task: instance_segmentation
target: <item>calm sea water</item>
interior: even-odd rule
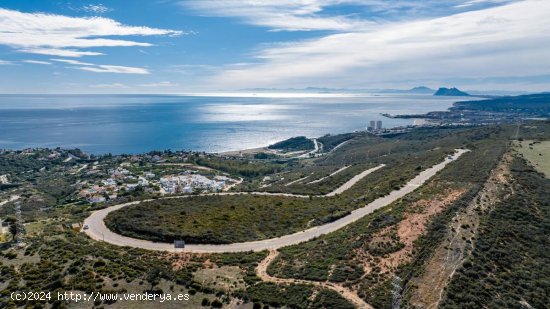
[[[325,97],[309,98],[261,98],[170,96],[114,96],[92,95],[81,96],[25,95],[0,95],[0,149],[19,149],[31,147],[46,147],[79,148],[91,153],[140,153],[152,150],[192,150],[214,152],[252,148],[268,145],[280,140],[299,135],[318,137],[328,133],[341,133],[364,129],[369,120],[382,120],[384,127],[412,124],[412,120],[385,119],[379,113],[422,113],[430,111],[447,109],[458,99],[416,95],[393,95],[329,98]]]

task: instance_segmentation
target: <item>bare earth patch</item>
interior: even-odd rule
[[[381,273],[392,274],[400,264],[410,261],[414,247],[414,243],[426,230],[428,224],[433,216],[439,213],[446,207],[459,198],[466,190],[462,189],[460,190],[449,190],[446,194],[438,196],[429,200],[423,199],[416,202],[410,208],[414,212],[409,212],[403,220],[397,224],[397,227],[393,226],[388,227],[375,234],[370,244],[380,242],[391,243],[392,239],[391,234],[396,232],[398,240],[404,247],[394,252],[375,258],[366,253],[367,259],[372,262],[363,269],[367,275],[377,265]],[[360,250],[366,252],[369,250]]]
[[[448,235],[436,249],[434,254],[425,266],[424,271],[420,277],[411,280],[412,294],[410,301],[411,304],[419,308],[437,308],[443,296],[445,287],[457,269],[472,251],[474,243],[474,238],[477,233],[479,225],[481,213],[489,210],[505,196],[506,192],[506,184],[509,183],[509,165],[511,160],[509,155],[505,155],[497,167],[491,173],[489,178],[475,200],[455,215],[449,227]]]
[[[372,309],[373,307],[368,304],[353,291],[339,284],[327,281],[314,281],[298,279],[287,279],[270,276],[267,272],[268,267],[279,254],[278,250],[271,250],[268,256],[262,261],[258,265],[256,269],[256,273],[263,281],[276,283],[279,284],[301,284],[312,285],[319,288],[330,289],[335,291],[352,303],[358,308],[365,309]],[[312,295],[313,298],[315,295]]]
[[[244,289],[245,285],[244,281],[245,271],[240,268],[236,266],[224,266],[220,267],[216,267],[209,269],[202,269],[198,270],[195,274],[195,280],[203,284],[208,286],[213,287],[218,290],[229,291]]]

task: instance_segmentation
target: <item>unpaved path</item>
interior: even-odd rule
[[[194,164],[190,163],[155,163],[156,166],[176,166],[192,168],[200,170],[211,171],[216,171],[215,169],[208,167]]]
[[[311,285],[322,288],[334,290],[335,291],[355,305],[358,308],[362,308],[369,309],[374,308],[368,304],[362,299],[354,292],[347,288],[339,284],[334,283],[326,281],[322,282],[318,281],[313,281],[298,279],[291,279],[279,278],[270,276],[267,272],[268,267],[279,254],[278,250],[270,250],[269,255],[262,261],[258,265],[256,269],[257,275],[264,281],[271,282],[279,284],[302,284]]]
[[[290,182],[284,185],[286,186],[290,186],[294,184],[302,181],[308,178],[309,176],[310,175],[303,177]]]
[[[348,143],[352,141],[353,139],[354,138],[347,140],[339,144],[329,151],[329,153],[331,153]]]
[[[2,206],[10,202],[18,200],[21,197],[18,195],[12,195],[9,199],[4,201],[0,202],[0,206]]]
[[[234,187],[240,184],[245,180],[241,177],[241,178],[232,184],[228,186],[225,187],[222,191],[226,192],[231,190]]]
[[[341,172],[350,167],[352,165],[347,165],[326,176],[321,178],[307,183],[308,184],[312,184],[320,182],[324,180]]]
[[[194,244],[186,245],[185,249],[175,249],[172,243],[155,242],[123,236],[108,229],[104,222],[105,217],[111,212],[127,206],[139,204],[144,201],[132,202],[113,206],[93,212],[83,223],[88,228],[84,230],[89,237],[95,240],[102,240],[118,246],[126,246],[159,251],[180,251],[200,253],[213,253],[259,251],[276,249],[305,242],[319,236],[333,232],[346,226],[377,210],[390,204],[415,190],[447,165],[470,150],[458,149],[453,156],[446,157],[444,161],[423,171],[401,188],[375,200],[363,207],[355,210],[346,216],[327,224],[310,228],[306,230],[270,239],[248,242],[216,245],[210,244]],[[278,193],[255,192],[249,193],[235,193],[223,192],[204,195],[227,195],[248,194],[278,196],[289,196],[307,198],[309,196]],[[342,186],[350,187],[351,180]],[[166,197],[169,198],[184,198],[189,196]],[[360,174],[364,177],[366,172],[374,170],[370,169]],[[359,181],[356,176],[353,183]],[[380,166],[373,169],[382,168]],[[331,196],[329,192],[326,196]]]
[[[311,154],[312,155],[318,153],[320,149],[319,145],[319,141],[318,143],[317,139],[313,139],[314,145],[314,150],[311,151],[301,155],[300,155],[295,158],[309,158]]]
[[[359,181],[371,173],[385,166],[385,164],[382,164],[378,166],[367,170],[355,176],[351,179],[338,188],[331,192],[325,195],[328,196],[328,197],[343,193],[343,192],[347,190],[357,183]]]
[[[412,294],[410,302],[417,307],[431,309],[437,308],[444,295],[445,287],[451,279],[459,267],[472,252],[480,221],[480,212],[490,210],[496,203],[500,202],[505,195],[510,193],[505,189],[509,181],[506,176],[509,172],[510,157],[507,153],[497,167],[492,171],[490,176],[477,196],[465,209],[459,211],[452,220],[447,235],[442,242],[436,249],[433,255],[426,265],[423,274],[418,278],[412,280],[411,285],[416,286]]]

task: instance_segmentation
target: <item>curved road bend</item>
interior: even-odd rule
[[[248,251],[259,251],[276,249],[305,242],[319,236],[333,232],[356,221],[380,208],[384,207],[412,192],[441,170],[448,164],[470,150],[457,149],[453,156],[446,157],[444,161],[425,170],[411,180],[403,187],[383,197],[377,199],[363,207],[352,211],[349,215],[327,224],[310,228],[306,230],[276,238],[248,242],[216,245],[210,244],[189,244],[183,249],[176,249],[180,252],[209,253],[243,252]],[[137,201],[113,206],[93,212],[84,222],[89,228],[85,231],[88,236],[95,240],[103,241],[120,246],[127,246],[158,251],[176,251],[172,243],[155,242],[123,236],[113,232],[106,227],[104,220],[108,213],[128,206],[138,204],[142,201]],[[230,195],[239,193],[220,193],[217,195]],[[287,194],[278,194],[282,196],[295,196]],[[274,195],[260,192],[257,194],[268,195]]]

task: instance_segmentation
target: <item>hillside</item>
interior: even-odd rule
[[[450,110],[459,111],[467,110],[472,111],[497,112],[502,113],[515,113],[519,114],[524,113],[534,117],[546,117],[550,116],[550,93],[541,93],[539,94],[535,94],[515,96],[509,96],[487,100],[456,102]]]
[[[453,88],[449,88],[441,87],[443,88],[439,88],[434,94],[434,96],[469,96],[469,94],[458,89],[454,87]]]
[[[313,141],[309,139],[304,136],[297,136],[299,137],[295,137],[282,141],[278,142],[268,147],[270,149],[282,150],[287,151],[293,151],[310,150],[314,149],[314,145]]]

